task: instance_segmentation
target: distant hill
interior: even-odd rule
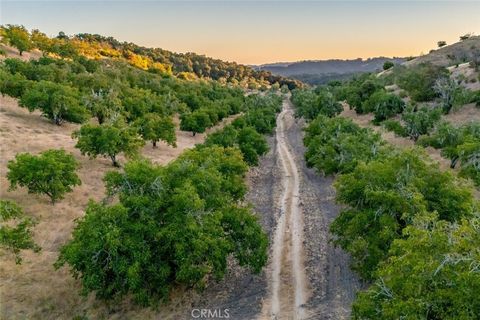
[[[348,78],[357,73],[373,72],[381,70],[385,61],[391,61],[396,64],[400,64],[407,61],[403,58],[374,57],[376,58],[363,59],[343,60],[338,59],[302,61],[290,63],[276,63],[260,65],[255,67],[258,70],[264,70],[281,76],[294,78],[313,85],[322,84],[326,83],[332,80],[339,80]]]

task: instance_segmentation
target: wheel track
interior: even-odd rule
[[[278,154],[281,165],[283,190],[280,202],[280,212],[273,238],[272,257],[270,266],[271,272],[270,287],[269,308],[264,308],[264,318],[279,319],[305,319],[306,313],[304,306],[307,301],[309,290],[307,284],[304,264],[303,233],[303,219],[299,201],[300,180],[297,166],[285,134],[288,120],[293,120],[293,114],[289,100],[285,99],[282,111],[277,118],[276,138],[278,145]]]

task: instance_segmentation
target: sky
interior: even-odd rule
[[[67,34],[86,33],[95,33],[150,47],[158,47],[177,52],[193,52],[225,60],[248,64],[257,64],[306,60],[365,58],[377,56],[410,56],[425,53],[436,47],[437,41],[444,40],[448,43],[456,42],[459,36],[466,33],[480,34],[480,1],[434,1],[388,0],[365,1],[361,0],[347,1],[275,1],[271,0],[257,1],[248,0],[186,1],[88,1],[84,0],[42,1],[20,1],[0,0],[0,24],[21,24],[30,29],[39,29],[51,36],[57,35],[60,30]]]

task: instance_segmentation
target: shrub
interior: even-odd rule
[[[266,141],[264,137],[254,129],[250,127],[246,127],[239,130],[238,135],[238,142],[239,148],[242,153],[244,161],[248,164],[252,166],[258,165],[258,157],[264,155],[268,150],[268,146]]]
[[[28,188],[28,193],[39,194],[44,194],[48,196],[53,204],[57,201],[63,198],[64,194],[72,191],[74,186],[80,185],[81,182],[75,171],[78,169],[79,165],[72,154],[68,154],[63,150],[48,150],[41,153],[37,156],[26,153],[17,154],[14,160],[10,160],[7,165],[8,169],[7,177],[10,182],[10,189],[15,189],[19,186]]]
[[[22,209],[15,203],[9,200],[0,200],[0,247],[15,254],[15,260],[17,264],[21,263],[22,259],[20,255],[20,251],[26,249],[31,249],[35,252],[39,252],[40,248],[32,239],[32,232],[31,227],[35,224],[32,219],[26,217]]]
[[[395,120],[390,119],[382,122],[382,124],[386,130],[394,132],[397,135],[401,137],[406,137],[407,135],[405,128],[402,126],[400,122]]]
[[[460,90],[460,88],[455,81],[449,78],[439,78],[435,83],[433,88],[441,100],[443,112],[446,114],[448,114],[454,105],[455,98]]]
[[[438,48],[439,48],[443,47],[447,45],[446,41],[438,41],[437,44]]]
[[[402,112],[405,108],[405,103],[402,99],[397,96],[393,94],[387,93],[383,91],[378,91],[369,97],[369,99],[363,104],[363,111],[368,112],[374,112],[374,123],[378,124],[379,123],[397,114]]]
[[[412,99],[419,102],[430,101],[437,97],[437,93],[433,89],[436,81],[441,78],[447,78],[449,73],[445,68],[426,63],[424,63],[417,66],[399,69],[396,82],[402,89],[406,90]]]
[[[383,70],[388,70],[392,68],[393,66],[394,68],[394,63],[391,61],[385,61],[383,65]]]
[[[405,131],[408,136],[415,141],[422,135],[430,132],[430,131],[441,118],[441,110],[437,108],[431,109],[427,107],[422,107],[415,112],[415,108],[412,107],[402,114],[402,119],[405,123]]]

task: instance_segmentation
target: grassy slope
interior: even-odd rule
[[[88,309],[92,318],[108,314],[106,306],[93,299],[84,299],[79,294],[80,289],[79,282],[74,280],[66,267],[56,272],[52,266],[58,255],[58,250],[70,237],[75,219],[82,216],[89,199],[100,200],[104,197],[104,187],[102,179],[105,172],[114,169],[108,159],[100,158],[90,160],[74,148],[75,142],[70,135],[79,125],[67,123],[59,127],[54,125],[37,112],[29,113],[26,109],[19,107],[16,99],[0,96],[0,198],[15,200],[31,216],[38,220],[38,224],[34,229],[34,239],[43,248],[39,255],[28,251],[22,253],[24,260],[22,265],[15,265],[13,256],[0,252],[0,292],[1,308],[0,319],[70,319]],[[81,165],[79,174],[83,184],[54,206],[50,205],[47,198],[34,195],[28,195],[26,189],[18,189],[14,191],[8,191],[8,182],[6,178],[6,164],[19,152],[37,153],[51,148],[62,148],[73,153]],[[184,132],[177,129],[177,149],[160,142],[155,150],[149,143],[144,148],[142,154],[153,161],[164,165],[174,159],[184,150],[204,141],[205,134],[197,134],[194,138],[190,132]],[[169,310],[164,308],[158,315],[150,310],[139,310],[126,302],[116,307],[117,311],[107,317],[116,318],[115,314],[125,314],[129,318],[155,318],[166,312],[180,311],[187,305],[183,301],[188,298],[179,293],[178,298],[170,305],[181,304]],[[217,129],[232,120],[231,117],[207,132]],[[120,156],[120,161],[124,163],[125,159]]]

